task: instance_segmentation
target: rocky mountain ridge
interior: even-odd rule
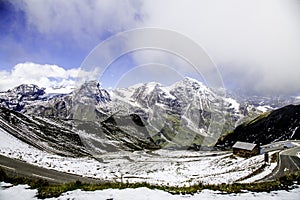
[[[44,100],[43,96],[45,93],[45,88],[39,88],[38,86],[31,84],[30,85],[26,84],[22,84],[22,85],[16,87],[12,89],[5,92],[0,92],[0,105],[8,108],[13,110],[20,111],[27,105],[28,105],[38,100]]]
[[[84,145],[93,151],[98,152],[116,150],[120,148],[131,149],[179,148],[190,149],[199,149],[204,146],[213,146],[219,137],[234,129],[236,125],[245,119],[262,114],[261,110],[250,104],[238,101],[231,97],[224,97],[196,80],[190,78],[186,78],[169,86],[164,86],[158,83],[148,83],[135,85],[127,88],[121,88],[108,92],[96,81],[86,82],[71,93],[50,96],[44,93],[44,89],[33,85],[24,85],[0,94],[1,106],[18,112],[26,116],[34,116],[45,119],[67,121],[73,132],[78,133]],[[62,122],[62,126],[67,125]]]

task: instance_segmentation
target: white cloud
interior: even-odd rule
[[[32,63],[26,62],[28,63],[21,63],[16,65],[13,70],[13,75],[17,77],[22,77],[26,76],[27,78],[29,77],[34,79],[38,78],[42,76],[42,77],[46,76],[50,78],[52,77],[55,78],[66,78],[70,77],[70,75],[69,70],[66,70],[56,65],[51,65],[47,64],[43,65]],[[72,75],[74,75],[73,72]]]
[[[15,65],[11,71],[0,71],[0,91],[5,91],[21,84],[35,84],[41,87],[46,88],[46,92],[50,93],[54,92],[57,93],[61,93],[70,92],[81,83],[85,80],[92,79],[97,79],[97,73],[94,71],[91,72],[83,71],[77,68],[66,70],[63,68],[56,65],[43,64],[39,64],[28,62]]]
[[[177,71],[173,68],[169,67],[168,65],[153,63],[149,63],[142,65],[138,66],[123,74],[123,76],[119,78],[119,79],[115,86],[117,88],[123,88],[131,86],[139,83],[152,82],[157,82],[167,86],[172,84],[177,81],[182,80],[184,77]],[[168,78],[166,78],[166,73],[168,76]]]
[[[145,0],[143,6],[143,11],[147,16],[144,20],[145,25],[172,29],[179,32],[187,35],[194,40],[205,47],[211,56],[218,65],[223,75],[225,82],[230,83],[234,83],[235,87],[239,87],[245,91],[250,90],[259,93],[273,93],[277,94],[288,93],[296,93],[300,91],[300,80],[298,76],[300,73],[300,10],[298,1],[270,0],[229,0],[225,1],[221,0],[188,0],[184,1],[172,0],[159,1],[153,0]]]
[[[139,1],[107,0],[95,0],[91,1],[75,0],[62,1],[60,0],[45,0],[41,1],[32,0],[14,1],[15,6],[25,12],[27,24],[37,29],[42,34],[48,35],[49,37],[53,37],[53,35],[60,36],[64,35],[68,38],[82,46],[86,46],[90,43],[94,44],[97,40],[101,41],[100,38],[106,37],[108,33],[116,33],[120,31],[125,30],[131,27],[135,24],[139,23],[138,8],[139,10]]]
[[[249,91],[264,94],[270,93],[279,94],[287,93],[294,94],[300,92],[300,80],[298,76],[300,72],[300,22],[300,9],[298,1],[272,0],[191,0],[145,0],[141,1],[103,0],[88,1],[74,0],[65,1],[57,0],[47,0],[41,1],[30,0],[26,1],[12,1],[19,8],[26,14],[26,24],[55,41],[56,37],[63,36],[80,45],[89,48],[110,34],[136,27],[158,27],[170,29],[186,35],[204,47],[217,64],[226,83],[245,92]],[[139,59],[138,64],[158,61],[164,64],[172,65],[170,57],[149,54]],[[51,69],[52,72],[59,69]],[[34,76],[34,72],[29,72]],[[63,45],[57,42],[58,45]]]

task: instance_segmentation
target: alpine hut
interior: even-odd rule
[[[249,157],[257,155],[259,155],[260,151],[260,148],[258,144],[256,144],[244,142],[237,141],[232,147],[233,151],[233,154],[237,155],[241,157]]]

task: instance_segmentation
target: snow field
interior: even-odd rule
[[[173,195],[169,193],[163,191],[157,190],[153,190],[146,188],[139,188],[133,189],[127,188],[129,189],[110,189],[94,191],[86,191],[76,190],[63,193],[60,197],[56,198],[47,198],[47,200],[53,200],[57,199],[62,200],[95,200],[93,199],[102,200],[106,200],[110,199],[117,200],[158,200],[156,199],[165,200],[197,200],[201,199],[212,200],[238,200],[242,199],[249,200],[263,199],[274,200],[298,200],[300,193],[300,188],[297,188],[291,191],[273,191],[268,193],[264,192],[259,193],[251,192],[235,194],[224,194],[217,191],[205,190],[193,195]],[[28,185],[23,185],[13,186],[4,182],[0,182],[0,199],[21,200],[36,200],[38,199],[34,196],[38,193],[36,189],[28,189]]]
[[[140,182],[146,182],[152,184],[174,186],[187,186],[200,183],[205,184],[211,184],[232,183],[249,175],[263,165],[264,159],[263,155],[256,156],[248,159],[233,156],[231,152],[206,152],[160,150],[152,152],[138,151],[140,152],[120,152],[108,153],[96,156],[98,160],[87,157],[79,158],[72,158],[55,155],[39,150],[24,143],[4,131],[0,129],[0,154],[25,161],[34,165],[42,167],[89,177],[98,178],[113,181],[117,181],[133,183]],[[271,172],[271,168],[268,168],[263,175]]]

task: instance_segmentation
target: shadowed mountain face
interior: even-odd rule
[[[39,149],[56,154],[65,156],[78,157],[93,154],[123,150],[133,151],[131,150],[155,149],[159,148],[148,136],[139,117],[135,116],[122,117],[121,119],[110,118],[100,123],[75,120],[66,120],[27,115],[2,107],[0,107],[0,128],[24,142]],[[120,129],[121,123],[130,124],[130,129]],[[116,125],[116,120],[123,121],[117,124]],[[135,135],[136,131],[140,133],[140,135]]]
[[[238,126],[233,132],[221,138],[215,146],[228,148],[232,146],[236,141],[240,141],[261,144],[266,144],[277,141],[287,140],[300,139],[300,105],[289,105],[279,109],[265,113],[261,115],[253,120]]]
[[[89,154],[85,149],[83,144],[78,134],[72,128],[72,127],[62,121],[58,120],[53,120],[37,117],[39,116],[27,116],[21,113],[2,107],[0,107],[0,128],[2,129],[24,142],[39,149],[49,152],[65,156],[69,156],[74,157],[87,155]]]

